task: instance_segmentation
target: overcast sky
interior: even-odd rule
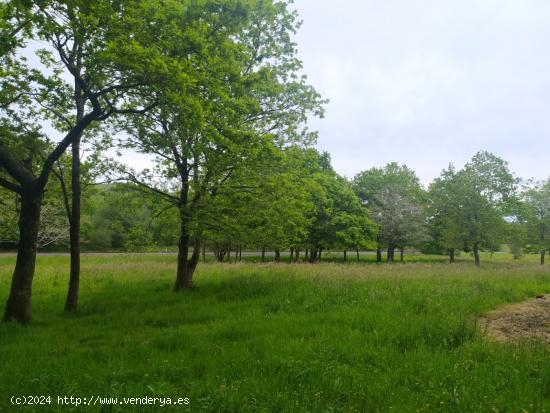
[[[416,171],[424,183],[431,182],[450,161],[460,168],[477,150],[488,150],[509,161],[511,169],[521,177],[547,178],[550,173],[550,2],[546,0],[332,0],[296,0],[294,5],[305,22],[295,38],[310,83],[330,101],[326,108],[325,119],[311,122],[312,127],[319,131],[318,149],[330,151],[336,171],[349,177],[362,170],[394,161],[405,163]]]

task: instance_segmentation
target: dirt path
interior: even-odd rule
[[[520,303],[509,305],[498,309],[489,313],[486,317],[480,318],[478,324],[482,330],[486,332],[489,338],[493,339],[500,342],[517,341],[525,339],[538,339],[550,344],[550,295],[540,296],[534,299]]]

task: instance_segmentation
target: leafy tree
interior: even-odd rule
[[[308,176],[311,181],[309,186],[311,203],[312,205],[309,232],[307,242],[310,263],[320,259],[323,250],[329,248],[346,249],[359,249],[370,245],[376,232],[373,222],[369,218],[367,209],[362,206],[360,200],[355,194],[346,180],[336,174],[330,163],[330,158],[327,153],[319,154],[315,151],[311,151],[308,155],[307,164]]]
[[[393,261],[395,248],[399,248],[403,251],[404,246],[419,242],[425,238],[423,205],[425,201],[425,194],[415,173],[405,165],[401,166],[396,163],[390,163],[382,168],[372,168],[356,175],[353,180],[353,188],[363,204],[371,211],[374,220],[379,228],[377,240],[377,261],[381,261],[381,248],[384,243],[387,247],[387,258],[389,262]]]
[[[443,172],[442,177],[435,182],[431,192],[434,205],[433,223],[439,226],[436,232],[440,233],[443,246],[450,249],[457,247],[461,238],[464,247],[473,251],[475,265],[480,266],[479,249],[498,250],[501,242],[505,240],[505,232],[506,228],[504,218],[510,214],[510,206],[514,198],[517,181],[510,172],[506,162],[490,153],[483,151],[477,153],[463,169],[455,173],[452,168]]]
[[[509,222],[505,222],[505,236],[509,247],[514,259],[519,259],[524,255],[527,242],[528,233],[527,232],[527,227],[524,221],[518,220],[517,217],[515,221]]]
[[[214,2],[190,6],[179,18],[191,20],[190,41],[182,43],[168,43],[170,54],[177,56],[186,66],[194,81],[182,95],[179,90],[168,89],[161,93],[159,106],[145,116],[133,117],[127,128],[132,137],[125,146],[141,152],[152,154],[156,161],[156,169],[139,174],[129,172],[130,180],[171,202],[180,213],[180,236],[175,291],[192,288],[192,277],[197,264],[204,231],[218,225],[218,212],[212,211],[212,200],[241,189],[251,190],[254,186],[234,184],[242,179],[253,180],[264,155],[297,142],[306,143],[315,138],[304,126],[308,113],[321,114],[319,95],[297,73],[301,67],[289,35],[298,27],[297,14],[289,12],[287,2],[266,2],[225,4]],[[194,253],[188,257],[191,247]]]
[[[546,252],[550,249],[550,181],[535,183],[535,186],[524,191],[521,195],[521,199],[523,202],[523,208],[520,216],[524,223],[526,243],[531,251],[537,251],[540,255],[540,262],[544,265]]]
[[[358,251],[364,248],[370,248],[375,245],[374,241],[377,231],[375,223],[370,219],[368,211],[361,203],[353,191],[343,179],[340,179],[335,191],[329,194],[334,203],[333,216],[331,220],[331,224],[333,228],[331,247],[344,250],[344,259],[347,260],[347,250],[354,250]]]
[[[68,147],[76,143],[84,131],[92,126],[94,122],[102,121],[114,115],[145,111],[154,104],[150,87],[143,93],[145,85],[160,84],[167,79],[166,72],[171,60],[158,48],[157,37],[161,29],[152,23],[154,17],[145,3],[73,0],[28,2],[9,1],[2,5],[2,13],[9,15],[0,27],[0,37],[17,34],[9,47],[2,47],[1,68],[2,84],[0,122],[0,185],[21,195],[19,250],[4,318],[5,321],[14,320],[24,323],[31,319],[31,290],[35,266],[37,237],[44,191],[54,165]],[[43,158],[30,160],[36,152],[36,147],[55,140],[48,139],[38,120],[47,118],[63,124],[63,136],[52,145]],[[48,49],[37,52],[43,64],[40,68],[28,68],[19,50],[29,38],[48,44]],[[72,272],[68,301],[75,307],[78,285],[77,272]],[[77,96],[81,106],[69,105],[69,96]]]
[[[374,219],[379,227],[379,239],[386,243],[388,252],[387,257],[388,262],[394,262],[394,252],[397,247],[401,250],[401,260],[403,260],[403,250],[406,245],[412,245],[420,243],[424,239],[425,233],[425,224],[426,218],[421,208],[413,203],[410,199],[402,195],[394,187],[385,187],[377,196],[377,206],[374,212]]]
[[[457,172],[451,164],[448,169],[442,171],[441,175],[433,181],[429,188],[428,197],[428,206],[429,224],[431,239],[437,249],[448,252],[450,263],[454,263],[456,251],[464,247],[466,236],[464,228],[460,223],[460,204],[456,203],[458,189]]]
[[[506,162],[500,158],[486,151],[477,153],[465,167],[458,173],[457,200],[460,207],[459,222],[465,230],[467,245],[472,248],[476,265],[480,265],[479,249],[484,248],[494,251],[498,249],[503,237],[504,223],[504,218],[507,214],[510,203],[514,196],[517,182],[509,170]]]
[[[291,261],[298,259],[301,249],[305,246],[309,226],[311,222],[309,218],[313,207],[310,201],[308,189],[310,184],[308,177],[299,161],[305,150],[294,146],[282,151],[263,167],[256,179],[258,183],[257,190],[253,193],[235,192],[236,196],[245,197],[241,210],[240,220],[245,226],[245,233],[249,234],[248,242],[251,246],[258,247],[263,251],[266,247],[275,251],[275,260],[280,261],[280,251],[288,249],[292,251]]]

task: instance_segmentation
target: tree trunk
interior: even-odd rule
[[[317,248],[313,247],[312,247],[310,251],[310,255],[309,260],[310,263],[314,263],[317,257]]]
[[[294,261],[294,248],[290,248],[290,263],[293,263]]]
[[[382,262],[382,254],[381,249],[378,245],[376,255],[376,262]]]
[[[449,249],[449,263],[455,263],[455,249],[453,248],[451,249]]]
[[[73,126],[55,148],[46,158],[39,176],[35,178],[30,169],[23,164],[16,165],[9,151],[0,144],[0,157],[3,168],[20,184],[23,193],[21,210],[19,220],[19,228],[20,232],[19,247],[9,295],[4,315],[4,321],[14,320],[25,323],[31,320],[31,299],[32,281],[34,276],[38,233],[39,229],[41,206],[44,194],[44,189],[51,173],[54,164],[77,137],[81,136],[84,130],[101,115],[100,110],[95,108]],[[4,167],[9,164],[9,168]]]
[[[305,253],[305,261],[307,262],[309,259],[309,249],[306,248]]]
[[[80,272],[80,238],[81,216],[81,171],[80,148],[82,132],[75,137],[71,147],[72,160],[71,171],[71,208],[69,216],[70,230],[70,270],[69,285],[65,305],[65,312],[75,312],[77,308],[79,290]],[[83,119],[85,111],[85,101],[80,84],[75,81],[75,93],[76,121],[79,122]],[[81,72],[82,49],[78,47],[77,66],[77,72]]]
[[[261,262],[265,262],[265,257],[266,249],[264,246],[262,249],[261,258]]]
[[[192,273],[190,274],[188,265],[189,263],[188,258],[190,239],[190,229],[189,231],[190,221],[187,209],[189,185],[188,184],[188,174],[187,167],[185,164],[183,170],[181,173],[182,183],[180,191],[179,209],[180,227],[180,237],[178,245],[177,271],[176,282],[174,287],[174,291],[179,291],[192,288]]]
[[[187,276],[188,280],[188,284],[192,286],[192,279],[200,258],[200,254],[202,241],[199,237],[197,237],[194,244],[193,251],[191,258],[189,261],[188,266],[188,272]]]
[[[402,248],[400,248],[400,262],[404,262],[404,249]]]
[[[357,261],[359,262],[360,260],[360,256],[359,249],[356,250]]]
[[[277,249],[275,249],[275,260],[278,264],[280,261],[280,251],[277,247]]]
[[[188,259],[189,245],[190,237],[186,230],[180,236],[178,247],[177,270],[177,274],[176,283],[174,287],[174,291],[179,291],[184,289],[188,289],[192,288],[191,281],[188,276]]]
[[[347,262],[347,250],[344,250],[344,262]]]
[[[387,250],[387,257],[386,261],[389,263],[392,263],[393,261],[393,259],[394,247],[390,245]]]
[[[473,251],[475,263],[475,265],[479,267],[480,266],[480,262],[479,247],[477,243],[475,243],[474,246]]]
[[[242,260],[242,245],[239,245],[239,262],[243,261]]]
[[[203,241],[202,244],[202,258],[204,264],[206,261],[206,242]]]
[[[297,263],[299,260],[300,253],[300,249],[298,248],[296,248],[295,253],[295,258],[294,262]]]
[[[41,189],[39,194],[25,195],[21,197],[21,209],[19,217],[19,231],[20,235],[16,263],[12,279],[11,287],[5,310],[3,321],[16,321],[25,324],[31,320],[31,301],[32,285],[35,269],[37,247],[37,243],[40,221],[40,214],[43,192]]]
[[[214,250],[214,254],[215,256],[216,262],[221,263],[223,262],[228,251],[222,248],[218,248]]]
[[[74,140],[72,147],[71,190],[72,203],[70,217],[70,274],[69,285],[65,305],[65,311],[70,312],[75,312],[77,308],[79,290],[80,270],[80,233],[81,211],[81,191],[80,172],[81,168],[80,155],[80,136]]]
[[[322,254],[323,248],[319,248],[318,251],[318,261],[321,261]]]
[[[541,250],[540,257],[540,264],[543,265],[545,264],[545,258],[546,252],[544,249],[542,252]]]

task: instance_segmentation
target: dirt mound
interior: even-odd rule
[[[535,298],[525,302],[509,305],[493,311],[486,316],[480,319],[478,324],[483,331],[485,331],[490,338],[500,342],[517,341],[528,339],[535,339],[544,341],[550,345],[550,295],[536,297]]]

